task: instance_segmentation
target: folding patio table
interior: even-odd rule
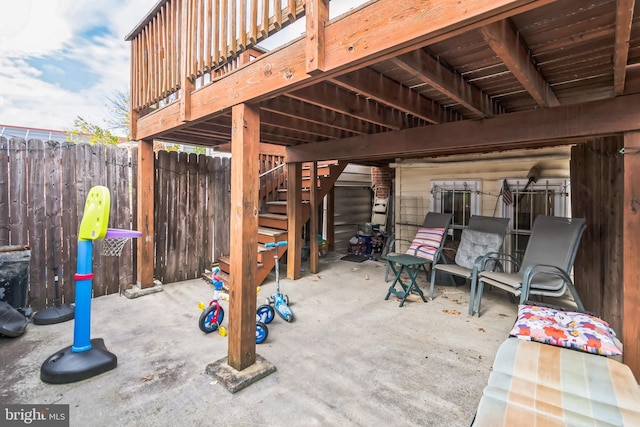
[[[388,300],[389,296],[393,294],[401,298],[400,307],[402,307],[408,295],[414,292],[420,296],[424,302],[428,302],[416,282],[417,277],[421,267],[431,263],[431,260],[406,254],[397,254],[395,255],[390,255],[386,257],[387,264],[395,275],[394,280],[388,290],[385,300]],[[405,284],[401,279],[401,275],[405,270],[408,274],[409,278],[409,284]],[[395,289],[396,283],[400,285],[402,290]],[[396,264],[400,266],[398,270]]]

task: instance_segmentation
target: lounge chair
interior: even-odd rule
[[[434,298],[434,287],[436,279],[436,273],[439,271],[471,280],[469,311],[469,315],[473,316],[477,280],[481,259],[488,253],[497,252],[501,250],[510,218],[500,218],[474,215],[469,218],[468,227],[462,231],[460,244],[457,250],[451,248],[441,247],[435,253],[431,271],[430,298]],[[455,259],[453,263],[449,262],[445,255],[445,251],[455,251]]]
[[[582,313],[532,305],[520,305],[518,312],[518,317],[510,335],[501,345],[494,360],[492,371],[479,403],[472,427],[527,426],[640,426],[640,390],[633,374],[629,367],[620,362],[622,358],[615,337],[615,333],[602,319]]]
[[[410,293],[414,292],[421,296],[422,300],[426,302],[425,297],[415,281],[419,272],[423,268],[428,277],[430,267],[435,253],[444,243],[452,217],[452,214],[428,212],[413,241],[391,238],[385,246],[382,256],[386,263],[385,281],[388,281],[389,270],[393,271],[394,279],[385,298],[387,300],[392,293],[401,298],[400,307],[404,304],[405,299]],[[409,243],[409,247],[405,253],[394,252],[396,243],[403,240]],[[409,274],[410,284],[404,284],[400,276],[405,271]],[[400,285],[402,290],[395,290],[396,283]]]
[[[535,220],[521,264],[512,255],[496,253],[488,254],[482,261],[481,269],[485,269],[489,262],[498,260],[502,263],[511,263],[514,269],[512,273],[497,271],[481,271],[478,278],[477,301],[477,311],[480,316],[481,299],[485,284],[500,288],[520,297],[520,305],[529,299],[529,295],[538,295],[560,297],[569,289],[579,310],[585,310],[570,276],[581,237],[586,227],[586,221],[582,218],[568,218],[540,215]]]

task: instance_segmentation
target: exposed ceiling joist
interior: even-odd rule
[[[561,105],[560,104],[555,94],[534,63],[526,43],[518,36],[509,20],[504,20],[483,26],[479,30],[485,40],[500,59],[522,85],[525,89],[534,99],[539,106],[550,107]]]
[[[407,127],[404,115],[383,106],[366,98],[344,90],[336,86],[325,83],[314,85],[292,92],[286,96],[340,113],[348,114],[362,120],[394,130],[398,130]]]
[[[366,67],[359,70],[331,79],[332,83],[370,98],[403,112],[413,115],[433,124],[441,123],[445,121],[446,113],[442,107],[409,88],[382,75],[373,71]]]
[[[452,71],[446,67],[422,49],[421,49],[402,55],[391,60],[395,65],[414,75],[415,77],[464,106],[480,118],[493,116],[495,112],[493,104],[489,97],[465,80],[463,76]]]
[[[321,137],[324,139],[338,139],[356,135],[353,133],[344,131],[312,122],[310,122],[300,118],[296,118],[269,111],[263,111],[261,113],[261,123],[271,125],[275,127],[287,129],[294,129],[299,132],[317,137]]]
[[[635,0],[617,0],[616,15],[616,21],[615,40],[613,64],[614,66],[614,92],[616,96],[621,95],[624,91],[630,37],[634,10]]]
[[[332,111],[291,98],[281,97],[268,100],[260,104],[261,109],[265,111],[269,111],[296,118],[302,118],[307,121],[323,125],[337,129],[358,134],[366,134],[371,133],[375,130],[371,124],[354,118],[350,116]]]

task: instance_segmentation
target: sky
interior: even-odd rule
[[[109,129],[107,122],[111,117],[109,98],[115,91],[128,92],[130,75],[130,43],[123,40],[156,4],[158,0],[0,0],[0,15],[3,19],[0,34],[0,124],[11,126],[58,130],[72,130],[75,117],[80,116],[91,123]],[[366,0],[332,0],[331,5],[331,18],[357,5],[362,4]],[[304,32],[304,26],[298,25],[289,29],[287,34],[297,36]],[[123,132],[113,130],[117,135]]]

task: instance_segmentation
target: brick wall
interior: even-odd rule
[[[394,170],[390,168],[385,166],[386,167],[372,167],[371,169],[372,187],[374,191],[374,196],[377,198],[386,198],[390,197],[390,194]]]

